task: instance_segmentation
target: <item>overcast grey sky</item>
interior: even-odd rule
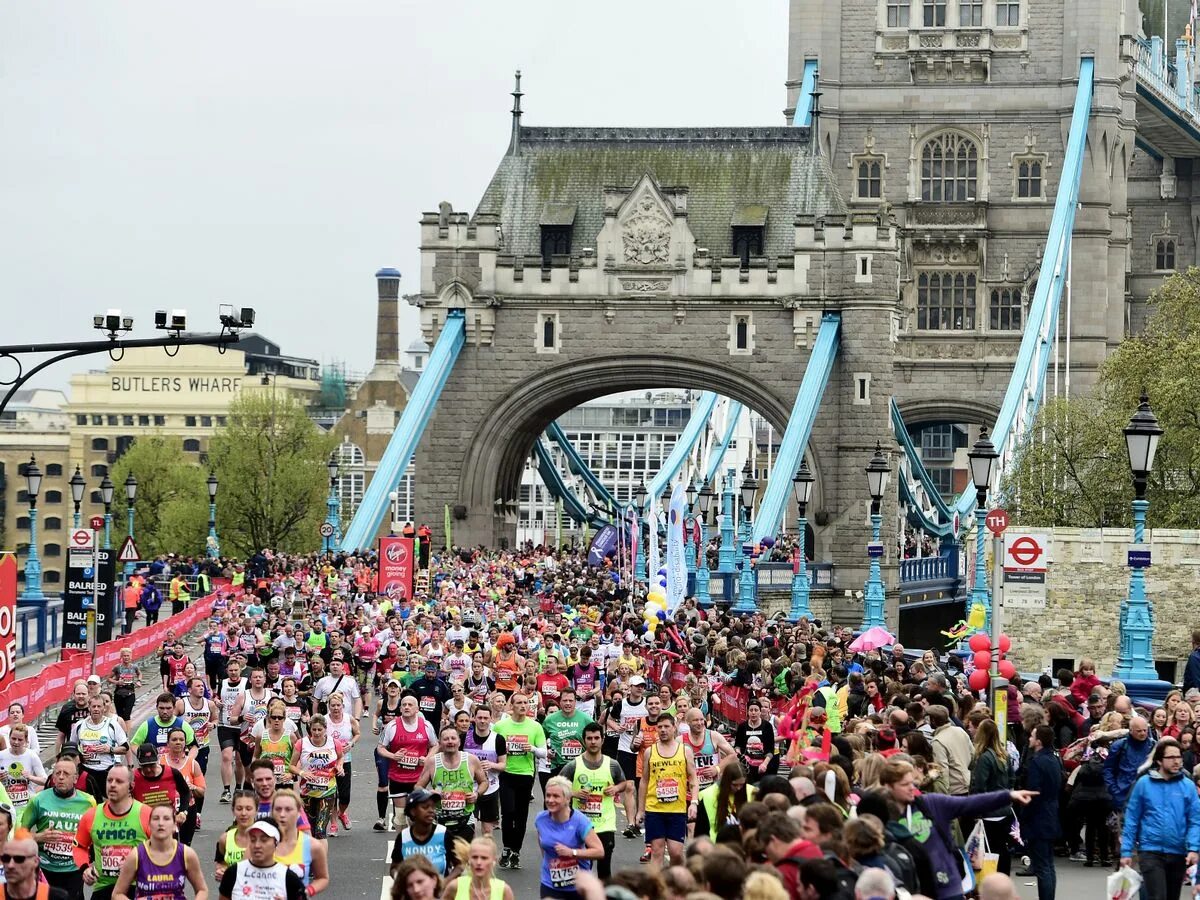
[[[137,335],[150,336],[155,308],[187,308],[191,328],[214,326],[219,302],[258,309],[260,330],[290,353],[368,370],[374,353],[374,270],[390,264],[403,272],[402,293],[418,290],[418,218],[443,200],[471,212],[508,143],[513,69],[522,69],[526,125],[781,125],[785,98],[787,1],[769,0],[735,4],[713,0],[430,2],[249,0],[200,4],[106,1],[6,3],[0,31],[0,279],[5,343],[88,338],[92,314],[116,307],[137,318]],[[49,371],[37,385],[65,387],[76,361]],[[401,345],[416,336],[416,312],[405,307]]]

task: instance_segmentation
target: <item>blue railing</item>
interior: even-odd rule
[[[959,550],[955,548],[944,554],[918,558],[900,560],[899,571],[901,584],[949,579],[957,580],[959,573]]]
[[[62,598],[51,598],[45,603],[38,603],[25,606],[19,605],[16,612],[16,656],[18,660],[25,657],[58,649],[61,645],[60,633],[64,604]]]
[[[1193,84],[1189,71],[1194,65],[1191,55],[1191,49],[1186,41],[1176,41],[1173,49],[1167,45],[1156,35],[1147,40],[1138,39],[1135,66],[1138,88],[1174,110],[1195,125],[1198,120],[1200,85]],[[1180,84],[1180,63],[1185,73],[1185,84]]]

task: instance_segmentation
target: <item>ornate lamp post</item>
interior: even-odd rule
[[[107,474],[103,478],[100,487],[102,501],[104,508],[105,529],[103,549],[111,549],[111,524],[112,520],[111,509],[115,491],[115,487]]]
[[[695,593],[699,607],[705,609],[711,608],[713,604],[710,592],[710,573],[708,568],[707,551],[707,538],[705,527],[708,523],[708,517],[714,495],[706,483],[699,494],[699,513],[698,520],[700,524],[696,574],[697,583]]]
[[[127,498],[127,527],[129,539],[133,539],[134,535],[135,502],[138,483],[131,471],[127,476],[124,485]],[[133,574],[135,567],[134,561],[127,561],[124,568],[124,574],[126,578]]]
[[[864,600],[864,619],[861,627],[863,631],[873,627],[885,627],[884,609],[885,595],[881,577],[880,560],[883,554],[883,546],[881,542],[881,503],[890,474],[888,462],[878,441],[875,454],[865,470],[871,499],[870,517],[872,532],[872,540],[867,549],[870,565]]]
[[[806,460],[802,458],[799,469],[793,479],[794,494],[797,504],[798,515],[797,520],[799,561],[793,576],[790,620],[794,623],[806,616],[810,621],[813,617],[809,604],[810,590],[807,565],[806,538],[806,509],[811,497],[813,484],[815,480],[807,465]]]
[[[645,531],[645,520],[643,516],[647,494],[647,489],[643,478],[634,492],[635,515],[639,526],[638,530],[639,536],[635,559],[635,582],[646,582]]]
[[[336,486],[339,470],[339,463],[336,455],[330,457],[327,463],[327,468],[330,484],[329,494],[327,500],[327,516],[326,521],[333,529],[333,533],[323,540],[322,552],[332,553],[336,545],[340,543],[340,528],[339,501],[336,490]]]
[[[743,512],[743,527],[741,568],[738,599],[731,612],[735,614],[751,615],[757,612],[755,597],[754,547],[751,541],[751,525],[753,504],[757,494],[758,484],[752,473],[750,462],[748,459],[743,472],[743,478],[740,488],[740,496]]]
[[[736,470],[730,467],[723,480],[721,494],[722,502],[721,517],[719,525],[721,541],[718,558],[718,572],[722,577],[722,595],[724,602],[732,603],[732,582],[736,567],[737,550],[735,543],[735,511],[734,490]]]
[[[77,464],[76,470],[69,482],[74,508],[74,528],[79,529],[81,520],[80,515],[80,509],[83,497],[86,490],[86,484],[81,474],[80,468]]]
[[[219,541],[216,529],[216,499],[219,483],[215,473],[211,472],[206,481],[206,485],[209,497],[209,528],[206,551],[206,555],[210,558],[216,558],[220,556]]]
[[[1150,407],[1147,395],[1142,393],[1138,407],[1124,431],[1135,494],[1132,504],[1133,520],[1133,541],[1129,553],[1130,578],[1128,599],[1121,604],[1119,654],[1113,677],[1126,682],[1153,682],[1149,685],[1143,684],[1141,693],[1156,693],[1163,697],[1168,686],[1160,682],[1153,658],[1154,614],[1145,592],[1144,569],[1150,564],[1149,551],[1139,549],[1144,542],[1146,514],[1149,506],[1146,496],[1148,478],[1152,469],[1159,439],[1164,433]]]
[[[976,488],[975,529],[975,573],[974,584],[970,596],[970,606],[981,605],[985,612],[984,633],[991,633],[992,604],[987,579],[987,568],[985,560],[985,526],[987,511],[987,496],[995,464],[999,455],[989,438],[986,426],[980,429],[980,436],[967,454],[973,482]]]
[[[36,462],[35,457],[31,455],[30,461],[25,468],[26,486],[29,504],[30,541],[25,568],[25,589],[21,596],[22,601],[45,601],[42,591],[42,575],[38,549],[37,522],[37,505],[42,479],[42,473]]]

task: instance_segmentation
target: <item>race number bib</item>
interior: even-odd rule
[[[506,738],[507,750],[509,754],[520,755],[527,755],[530,751],[529,736],[522,734],[515,734]]]
[[[598,818],[602,813],[603,794],[597,794],[589,793],[581,800],[580,811],[586,815],[593,818]]]
[[[660,778],[657,783],[656,788],[656,798],[659,802],[664,804],[677,802],[680,796],[679,781],[674,778]]]
[[[561,756],[566,759],[570,759],[575,758],[581,755],[583,749],[582,745],[579,741],[572,739],[568,739],[563,742],[561,750]]]
[[[466,793],[462,791],[451,791],[443,794],[441,802],[441,811],[448,816],[460,815],[465,811],[467,803],[466,798]]]
[[[422,712],[433,712],[436,707],[436,698],[429,696],[422,696],[419,701],[419,707]]]
[[[574,887],[579,868],[577,860],[573,858],[554,857],[549,862],[549,872],[552,887],[556,889],[570,889]]]
[[[123,863],[133,848],[129,846],[117,845],[109,845],[100,848],[100,867],[102,875],[108,878],[117,878]]]
[[[419,767],[423,764],[423,758],[417,753],[408,749],[402,750],[397,761],[400,767],[406,769],[415,769]]]

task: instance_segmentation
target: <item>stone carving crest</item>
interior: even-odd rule
[[[623,291],[631,293],[640,293],[645,294],[662,293],[668,291],[670,286],[670,281],[666,279],[658,280],[634,279],[623,279],[620,280]]]
[[[624,223],[622,234],[625,261],[644,265],[663,264],[669,261],[671,222],[650,194],[644,194],[637,202],[633,213]]]
[[[914,239],[912,243],[912,262],[917,265],[978,265],[980,261],[979,245],[977,241],[929,242]]]

